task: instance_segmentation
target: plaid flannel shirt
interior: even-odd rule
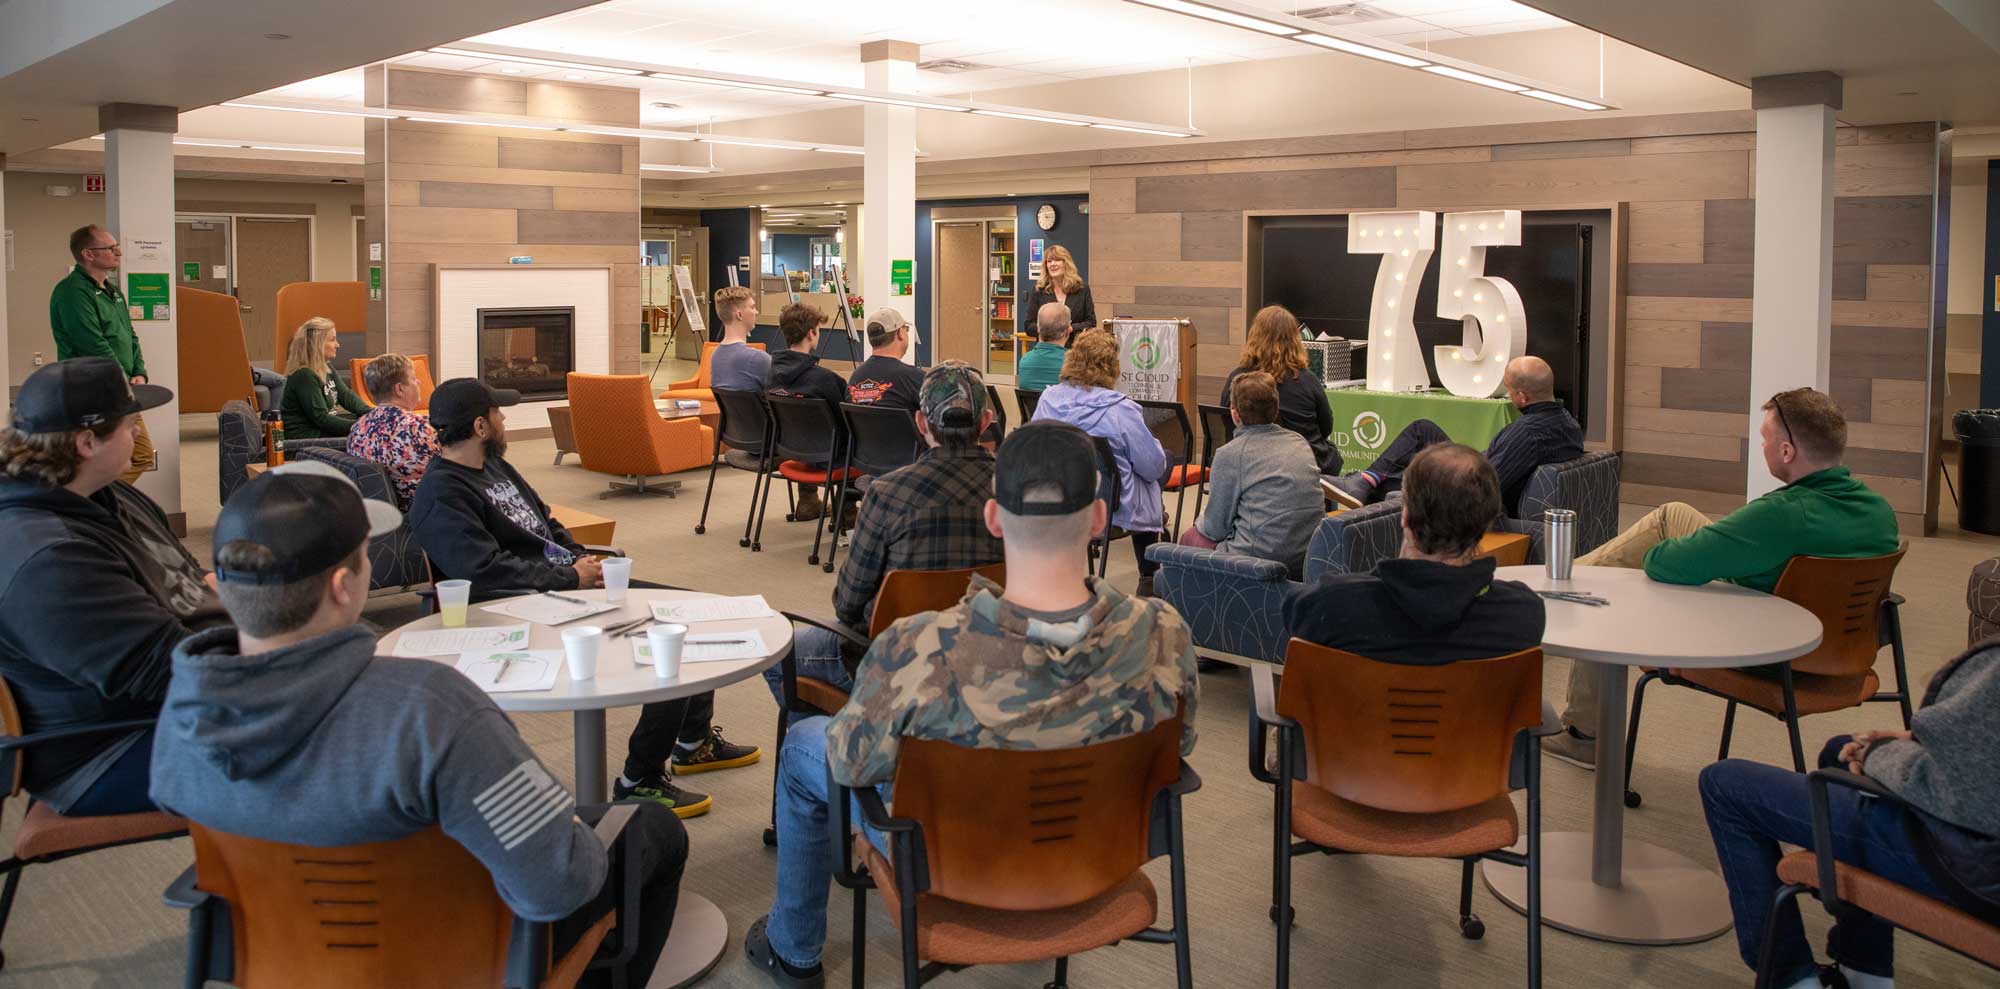
[[[873,603],[888,572],[895,570],[944,570],[983,566],[1004,560],[1003,543],[986,529],[983,511],[992,494],[995,457],[980,446],[952,449],[937,447],[926,451],[916,463],[877,478],[868,488],[853,529],[850,552],[843,564],[834,596],[835,614],[841,622],[865,633]]]

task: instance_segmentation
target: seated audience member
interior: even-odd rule
[[[897,310],[884,308],[869,315],[866,329],[872,354],[854,369],[848,380],[848,402],[864,405],[881,405],[915,411],[918,406],[918,394],[925,371],[904,360],[913,344],[913,329]]]
[[[422,396],[412,361],[404,355],[391,353],[373,358],[363,369],[363,382],[379,404],[358,419],[348,434],[347,453],[385,465],[392,480],[400,508],[407,508],[425,471],[438,449],[437,432],[427,417],[415,413]]]
[[[1152,596],[1152,579],[1158,565],[1146,558],[1145,550],[1160,539],[1165,523],[1161,482],[1170,466],[1163,446],[1148,429],[1140,405],[1116,389],[1119,373],[1116,340],[1109,331],[1095,330],[1077,334],[1066,357],[1060,382],[1044,392],[1034,415],[1035,421],[1051,420],[1075,425],[1092,435],[1108,439],[1120,473],[1121,503],[1112,523],[1128,532],[1139,571],[1138,595]]]
[[[1478,451],[1452,442],[1426,448],[1411,461],[1404,476],[1402,518],[1403,540],[1399,558],[1380,561],[1371,573],[1331,574],[1289,596],[1283,608],[1288,635],[1384,662],[1425,665],[1498,657],[1541,645],[1546,613],[1541,598],[1522,583],[1495,579],[1496,564],[1492,558],[1476,558],[1480,540],[1501,510],[1497,473]]]
[[[1943,900],[1945,895],[1920,860],[1907,825],[1915,824],[1946,870],[1975,895],[1990,903],[2000,902],[2000,774],[1993,769],[2000,752],[2000,644],[1990,639],[1946,664],[1932,680],[1908,730],[1870,732],[1832,738],[1820,754],[1820,768],[1840,768],[1869,777],[1914,807],[1914,821],[1904,808],[1839,784],[1828,787],[1832,843],[1836,859],[1922,894]],[[1785,845],[1814,848],[1808,781],[1802,774],[1741,758],[1709,764],[1699,776],[1699,792],[1729,894],[1741,958],[1756,969],[1779,883],[1775,871]],[[1840,975],[1824,983],[1862,989],[1893,987],[1893,926],[1859,910],[1837,918],[1827,943]],[[1815,989],[1822,985],[1793,899],[1785,907],[1776,932],[1773,987]]]
[[[774,359],[763,351],[750,346],[748,342],[759,312],[756,300],[750,289],[739,286],[726,286],[714,294],[714,305],[723,329],[723,339],[711,356],[710,373],[711,388],[759,391],[764,390]]]
[[[418,485],[409,516],[410,527],[438,577],[470,580],[474,599],[528,591],[559,591],[602,586],[600,559],[578,544],[524,479],[504,459],[507,443],[502,409],[519,403],[517,391],[493,389],[474,378],[460,378],[441,383],[431,396],[430,415],[442,447]],[[661,803],[685,818],[708,812],[710,797],[679,788],[665,769],[670,754],[675,769],[685,772],[732,768],[757,762],[761,749],[729,743],[712,727],[713,693],[645,705],[630,740],[624,772],[613,789],[618,800],[632,795]]]
[[[1583,455],[1583,433],[1579,424],[1554,396],[1554,371],[1540,357],[1524,356],[1508,362],[1502,376],[1509,400],[1520,412],[1520,417],[1496,434],[1486,450],[1486,457],[1500,479],[1505,513],[1510,516],[1518,511],[1519,500],[1536,468],[1545,464],[1568,462]],[[1419,419],[1406,426],[1369,468],[1340,477],[1327,485],[1327,492],[1347,507],[1359,507],[1387,496],[1399,487],[1404,470],[1418,452],[1436,443],[1451,442],[1443,430],[1429,419]]]
[[[1252,319],[1240,364],[1228,374],[1221,395],[1221,405],[1230,406],[1231,388],[1238,375],[1257,370],[1273,377],[1279,396],[1279,424],[1304,438],[1313,452],[1319,474],[1338,475],[1342,465],[1341,456],[1329,438],[1334,426],[1323,380],[1308,372],[1309,362],[1300,338],[1300,325],[1292,313],[1280,306],[1265,306]]]
[[[818,351],[820,328],[826,318],[817,308],[801,303],[793,303],[781,311],[779,324],[788,348],[773,357],[769,373],[768,390],[774,394],[819,398],[827,402],[833,411],[835,427],[835,451],[844,448],[845,436],[837,406],[846,400],[846,386],[839,375],[821,366]],[[795,519],[809,520],[820,518],[824,510],[818,486],[803,485],[793,515]],[[825,470],[828,464],[816,463],[809,466]]]
[[[290,368],[283,393],[281,416],[287,438],[295,439],[346,436],[359,416],[371,409],[329,365],[340,349],[335,323],[325,317],[315,316],[299,327],[289,345],[285,366]]]
[[[1827,395],[1805,387],[1778,393],[1764,404],[1760,435],[1766,469],[1785,485],[1760,497],[1717,522],[1683,502],[1662,505],[1610,541],[1575,560],[1578,565],[1641,568],[1655,581],[1695,586],[1719,579],[1769,594],[1792,556],[1859,558],[1892,554],[1900,543],[1895,515],[1886,500],[1855,479],[1842,464],[1847,432],[1842,412]],[[1567,733],[1543,741],[1550,755],[1585,768],[1594,768],[1598,680],[1584,663],[1574,663],[1569,677],[1567,707],[1562,716]]]
[[[167,517],[153,501],[118,477],[128,468],[142,410],[163,406],[173,398],[168,388],[131,383],[116,359],[85,356],[45,365],[26,377],[13,404],[11,428],[0,430],[0,549],[0,673],[11,689],[27,734],[156,717],[167,690],[173,646],[192,632],[227,621],[201,567],[174,537]],[[151,811],[147,788],[153,728],[117,733],[86,734],[35,746],[21,782],[32,796],[63,815],[91,816]]]
[[[987,528],[984,512],[992,491],[994,455],[978,443],[978,436],[994,418],[982,380],[969,364],[952,360],[933,367],[924,377],[917,428],[927,447],[916,462],[873,480],[857,514],[850,547],[832,598],[837,621],[866,636],[875,600],[888,573],[895,570],[951,570],[985,566],[1003,560],[1002,542]],[[798,675],[822,680],[844,689],[852,686],[837,635],[806,625],[795,631],[794,654]],[[782,704],[782,669],[775,666],[764,672],[774,694]]]
[[[1204,514],[1180,539],[1184,543],[1283,563],[1295,579],[1300,576],[1312,534],[1325,512],[1312,450],[1300,436],[1276,424],[1280,399],[1274,381],[1261,371],[1239,375],[1232,389],[1232,416],[1237,426],[1233,438],[1215,452],[1208,482],[1209,493]]]
[[[747,956],[782,986],[820,986],[828,893],[836,845],[848,836],[830,834],[829,777],[853,788],[891,782],[902,738],[941,740],[962,746],[1021,750],[1089,745],[1149,730],[1184,707],[1182,752],[1192,751],[1198,687],[1190,634],[1177,613],[1157,602],[1133,598],[1087,574],[1085,548],[1106,523],[1093,444],[1079,429],[1058,423],[1034,423],[1009,433],[998,452],[992,498],[983,508],[987,529],[1004,543],[1008,575],[1005,591],[981,579],[955,608],[903,618],[873,642],[847,706],[837,716],[802,718],[787,731],[777,788],[778,886],[771,912],[751,925],[744,942]]]
[[[358,621],[369,590],[368,538],[397,529],[401,516],[388,503],[364,500],[353,483],[328,464],[306,461],[278,467],[246,484],[223,508],[215,528],[217,586],[235,626],[210,629],[183,641],[175,652],[159,735],[153,743],[152,789],[163,807],[214,830],[267,841],[325,847],[388,841],[437,825],[485,865],[508,908],[530,920],[557,921],[557,954],[613,908],[607,850],[590,828],[609,807],[578,808],[490,698],[447,663],[376,656],[375,632]],[[631,985],[644,985],[669,934],[688,846],[680,820],[659,807],[641,804],[624,831],[623,853],[641,857],[639,948],[625,970]]]
[[[1057,384],[1066,354],[1066,348],[1071,329],[1070,314],[1067,304],[1052,302],[1043,305],[1038,312],[1036,326],[1038,342],[1020,358],[1015,388],[1020,390],[1041,391]]]

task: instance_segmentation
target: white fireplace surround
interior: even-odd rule
[[[611,266],[493,265],[434,265],[434,294],[436,318],[435,371],[436,381],[477,376],[477,311],[483,309],[525,307],[575,307],[575,321],[573,349],[575,371],[608,374],[611,366],[610,312],[612,272]],[[547,408],[568,403],[564,400],[524,404],[507,412],[507,424],[511,430],[548,428]]]

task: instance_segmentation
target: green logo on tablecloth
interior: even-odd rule
[[[1378,449],[1387,439],[1386,425],[1382,417],[1373,411],[1361,411],[1353,420],[1351,433],[1354,440],[1361,445],[1371,449]]]
[[[1143,371],[1151,371],[1159,365],[1161,358],[1160,348],[1152,338],[1147,336],[1141,336],[1133,339],[1127,355],[1129,363],[1136,368]]]

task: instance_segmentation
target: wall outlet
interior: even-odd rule
[[[42,352],[35,352],[33,356],[33,362],[34,366],[40,366],[44,364],[44,357]]]

